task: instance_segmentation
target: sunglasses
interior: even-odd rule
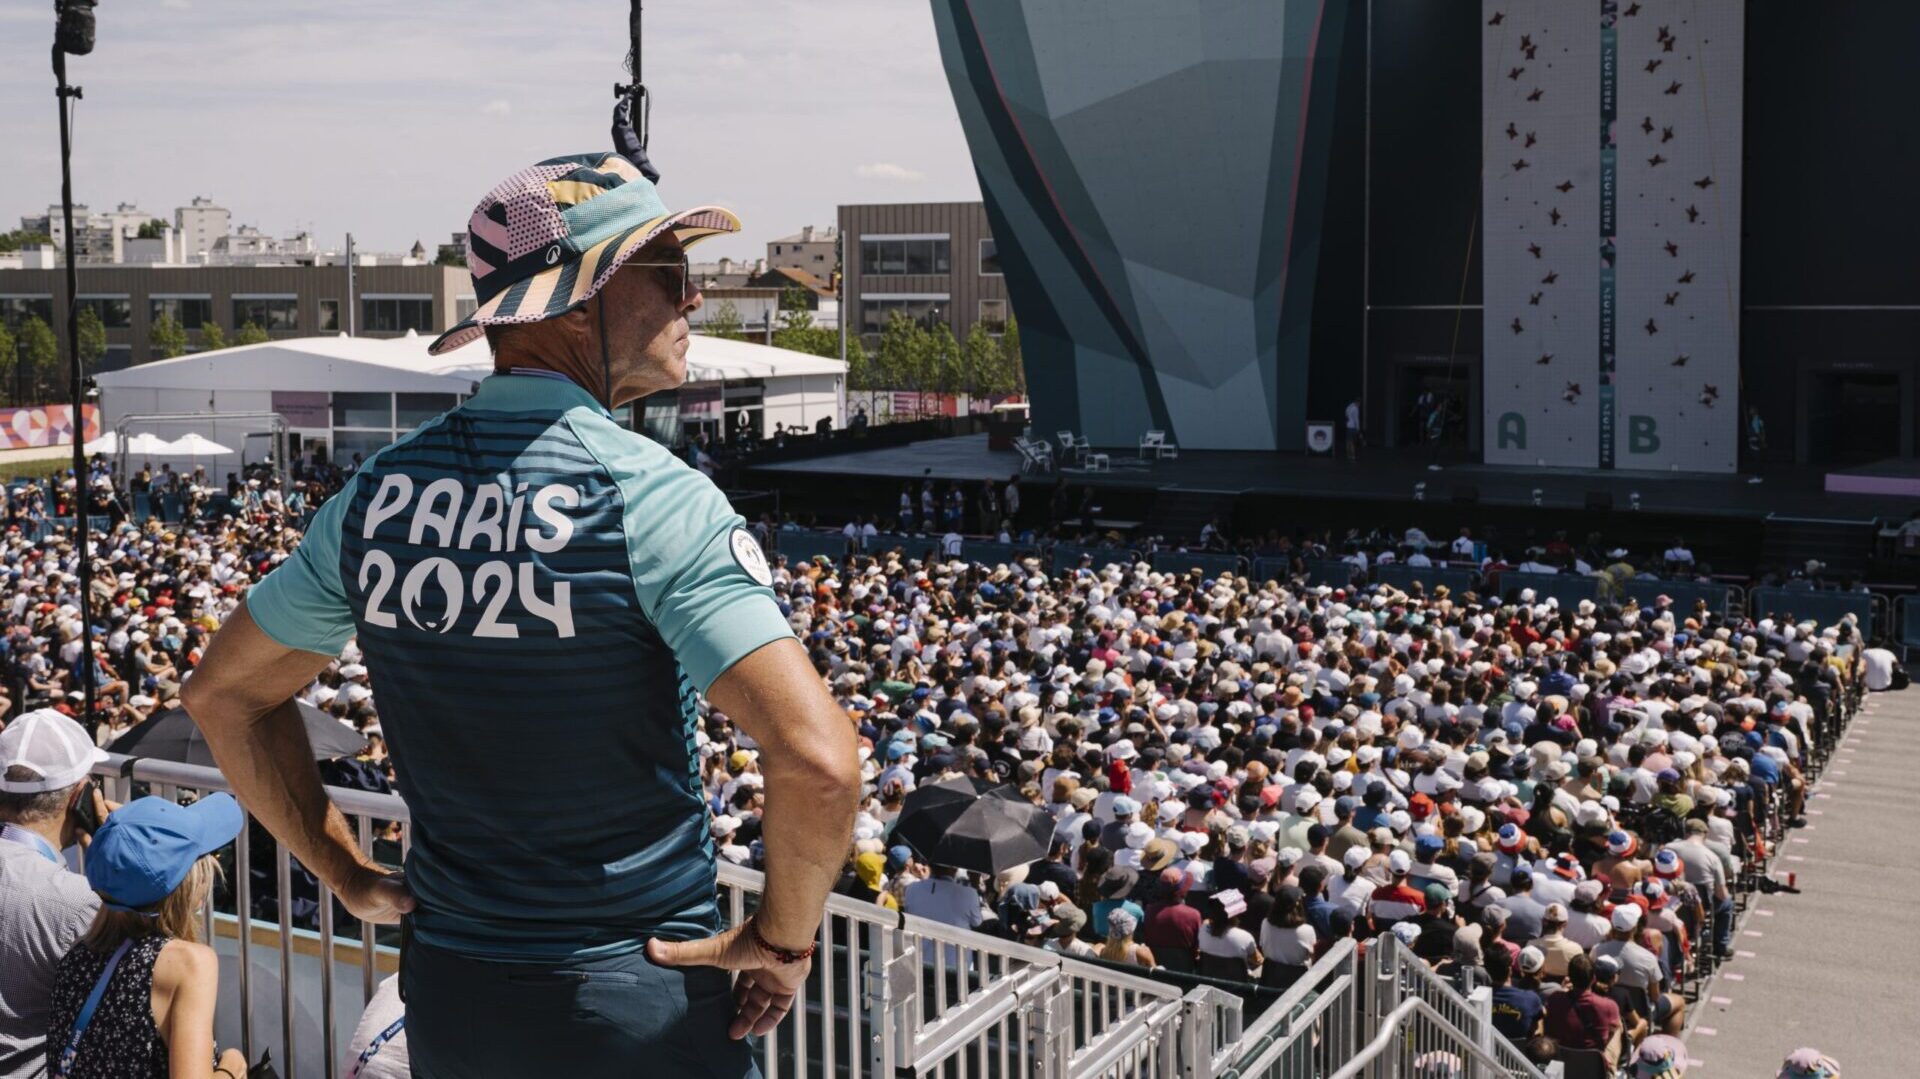
[[[642,267],[655,270],[670,294],[677,291],[679,301],[683,306],[689,299],[691,294],[690,273],[690,263],[687,255],[683,249],[675,260],[649,261],[629,261],[624,265],[628,267]]]

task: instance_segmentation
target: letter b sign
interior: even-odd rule
[[[1629,453],[1637,455],[1653,454],[1659,451],[1661,443],[1657,430],[1657,423],[1653,417],[1642,415],[1629,416],[1628,433]]]

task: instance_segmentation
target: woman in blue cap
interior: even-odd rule
[[[95,834],[86,858],[86,876],[103,903],[89,932],[62,960],[54,989],[47,1042],[49,1075],[57,1079],[239,1079],[247,1073],[245,1057],[235,1048],[215,1056],[213,1029],[219,965],[214,949],[199,940],[200,912],[220,871],[212,853],[236,839],[245,819],[234,799],[216,792],[187,807],[157,797],[140,798],[111,813]]]

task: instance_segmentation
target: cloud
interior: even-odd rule
[[[716,55],[709,61],[712,67],[725,70],[738,70],[747,67],[747,61],[744,55],[736,51],[730,51]]]
[[[907,168],[897,164],[880,162],[860,165],[855,170],[857,175],[863,178],[895,182],[915,182],[926,178],[923,172]]]
[[[494,99],[487,102],[482,106],[481,111],[487,115],[500,116],[510,115],[512,108],[511,103],[504,99]]]
[[[177,11],[183,11],[188,10],[191,6],[190,0],[161,0],[161,7],[168,10]]]

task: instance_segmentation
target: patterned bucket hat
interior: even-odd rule
[[[429,352],[438,355],[483,337],[485,326],[536,322],[553,317],[589,300],[635,252],[670,228],[685,247],[712,235],[737,232],[741,222],[731,211],[715,206],[702,206],[674,213],[667,210],[654,185],[618,153],[600,152],[550,158],[512,175],[489,191],[470,216],[465,250],[478,304],[475,313],[432,342]]]

